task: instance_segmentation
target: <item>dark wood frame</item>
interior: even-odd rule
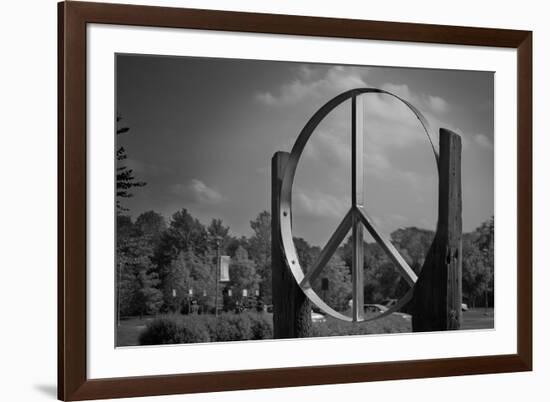
[[[58,271],[58,398],[64,400],[76,400],[280,387],[491,373],[526,371],[532,370],[532,32],[526,31],[309,17],[97,3],[71,2],[58,3]],[[88,23],[113,24],[298,35],[499,47],[517,49],[517,104],[518,120],[517,133],[518,181],[517,202],[518,254],[517,277],[517,354],[505,355],[306,367],[118,378],[88,379],[86,372],[86,104],[86,27]]]

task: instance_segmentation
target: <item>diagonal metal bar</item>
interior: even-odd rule
[[[411,287],[417,282],[417,276],[390,241],[380,234],[378,230],[374,225],[372,219],[368,216],[363,208],[356,208],[361,219],[366,228],[376,241],[383,249],[391,260],[397,267],[404,278]]]
[[[350,209],[341,222],[321,252],[318,258],[310,268],[300,283],[301,288],[307,288],[311,287],[311,283],[316,279],[335,252],[340,244],[342,242],[352,225],[352,210]]]

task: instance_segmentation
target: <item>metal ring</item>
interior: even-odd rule
[[[439,166],[439,153],[431,133],[431,129],[427,120],[419,110],[406,100],[390,92],[375,88],[356,88],[342,93],[325,103],[308,121],[300,133],[293,147],[286,165],[282,182],[279,207],[279,217],[280,227],[279,234],[285,257],[286,263],[305,295],[318,307],[328,315],[338,319],[351,322],[352,318],[338,312],[326,304],[311,287],[304,288],[300,285],[304,277],[304,273],[300,265],[293,239],[291,222],[292,212],[291,197],[294,178],[300,157],[311,135],[323,119],[333,110],[343,102],[355,96],[368,93],[376,93],[389,95],[404,103],[414,114],[419,121],[430,143],[435,158],[436,166]],[[362,321],[370,321],[390,314],[407,303],[412,297],[412,288],[399,300],[397,304],[387,311],[381,314]]]

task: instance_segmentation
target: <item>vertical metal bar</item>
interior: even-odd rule
[[[363,274],[363,226],[359,215],[357,211],[357,207],[362,207],[364,202],[363,179],[363,111],[362,98],[354,95],[352,98],[352,204],[352,242],[353,246],[352,259],[352,283],[353,287],[352,294],[353,298],[352,307],[352,315],[353,321],[361,321],[364,315]]]
[[[363,105],[362,96],[354,96],[352,99],[352,178],[352,207],[362,207],[364,203],[363,174]]]
[[[353,321],[361,321],[363,318],[363,308],[364,303],[363,286],[363,228],[360,220],[356,213],[353,216],[352,239],[353,246],[352,261],[353,302],[352,306],[353,310],[352,315]]]

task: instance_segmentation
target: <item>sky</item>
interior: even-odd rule
[[[118,126],[129,127],[129,131],[117,137],[117,146],[124,146],[128,155],[127,165],[133,169],[136,177],[148,185],[133,190],[135,196],[122,202],[134,218],[144,211],[155,210],[168,218],[183,207],[206,225],[214,218],[221,218],[234,236],[251,235],[250,222],[263,210],[270,210],[270,160],[276,151],[290,151],[302,128],[319,107],[338,94],[351,88],[372,87],[387,90],[409,101],[427,117],[437,142],[439,128],[444,127],[462,135],[463,230],[471,231],[493,215],[493,130],[493,73],[489,72],[316,64],[269,61],[134,55],[118,55],[116,61],[116,95],[117,113],[122,119]],[[380,230],[387,235],[399,228],[413,226],[434,230],[437,218],[437,171],[432,150],[419,122],[407,107],[388,95],[368,94],[364,96],[364,168],[365,208]],[[323,246],[350,207],[351,193],[351,102],[346,101],[327,116],[312,135],[299,162],[293,188],[293,232],[314,245]]]

